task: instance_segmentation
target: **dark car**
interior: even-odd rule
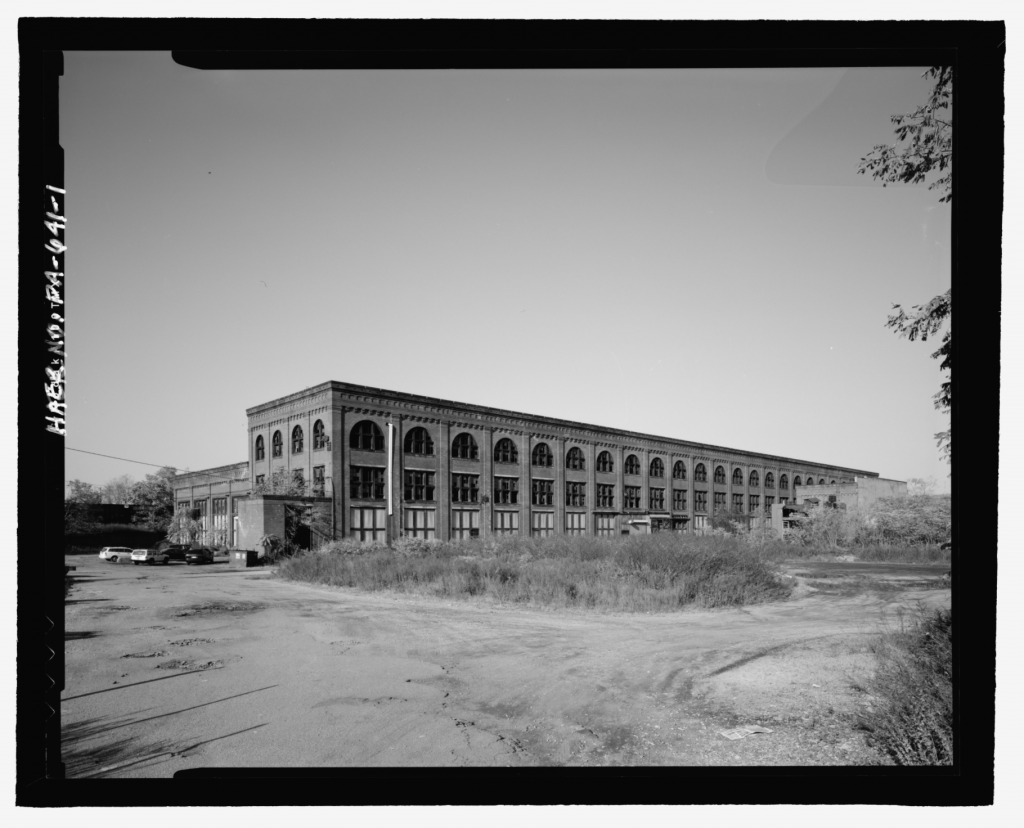
[[[170,544],[159,550],[168,555],[168,560],[179,560],[184,561],[190,548],[187,544]]]
[[[186,553],[185,559],[187,565],[209,563],[213,563],[214,553],[212,549],[204,547],[189,549]]]

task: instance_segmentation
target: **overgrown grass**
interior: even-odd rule
[[[927,616],[921,610],[911,616],[900,614],[896,626],[887,630],[872,648],[877,660],[876,675],[867,688],[876,699],[876,707],[863,720],[871,733],[870,742],[899,765],[951,765],[953,760],[952,621],[952,610],[937,610]]]
[[[777,541],[764,546],[764,555],[775,561],[789,560],[832,561],[843,556],[852,556],[862,562],[921,563],[948,563],[951,559],[950,549],[942,550],[938,544],[922,544],[918,545],[873,543],[869,544],[835,548],[824,545],[789,543]]]
[[[377,591],[384,590],[459,599],[474,597],[500,602],[550,607],[576,607],[637,612],[674,610],[689,606],[708,608],[745,605],[787,598],[792,588],[768,558],[734,538],[682,536],[664,534],[615,539],[574,537],[489,539],[484,541],[456,542],[399,541],[392,547],[341,542],[283,561],[277,573],[284,578]]]

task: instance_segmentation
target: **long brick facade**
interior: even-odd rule
[[[300,475],[312,492],[330,498],[334,536],[389,541],[404,535],[442,539],[512,533],[541,535],[565,533],[606,536],[663,529],[685,531],[701,528],[716,507],[740,508],[751,515],[769,511],[772,504],[795,499],[796,485],[851,483],[855,477],[878,477],[877,473],[639,433],[331,381],[248,409],[248,462],[179,476],[175,482],[177,503],[196,505],[207,499],[208,514],[237,513],[236,499],[245,497],[260,480],[269,480],[276,470]],[[237,541],[232,527],[227,544]]]

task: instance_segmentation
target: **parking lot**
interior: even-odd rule
[[[231,569],[224,557],[209,565],[132,566],[76,555],[75,586],[66,606],[65,688],[62,697],[63,758],[68,777],[166,777],[180,769],[207,766],[400,766],[864,764],[872,755],[848,722],[865,700],[855,687],[871,670],[868,642],[882,620],[900,605],[948,606],[950,592],[934,584],[946,567],[913,567],[906,588],[873,589],[863,578],[854,593],[826,594],[803,588],[791,602],[738,609],[641,615],[558,612],[360,592],[280,581],[264,570]],[[772,731],[735,741],[721,737],[723,728],[757,722]]]

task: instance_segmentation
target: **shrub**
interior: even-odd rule
[[[952,610],[937,610],[927,617],[920,613],[909,619],[901,613],[898,628],[887,630],[872,648],[877,660],[876,674],[867,687],[877,700],[877,708],[864,718],[864,724],[871,732],[870,742],[899,765],[951,765],[953,760]]]
[[[319,551],[299,555],[280,564],[279,576],[333,585],[426,594],[448,598],[483,597],[497,601],[556,607],[606,608],[633,611],[671,610],[690,605],[706,607],[749,604],[788,597],[792,587],[780,579],[769,559],[736,538],[717,535],[706,537],[663,534],[616,539],[558,536],[550,538],[508,537],[459,542],[398,541],[393,549],[379,544],[360,545],[338,540]]]
[[[951,498],[947,495],[923,495],[903,498],[880,498],[873,507],[859,539],[861,543],[883,543],[911,545],[926,544],[940,544],[949,539],[951,530]]]

